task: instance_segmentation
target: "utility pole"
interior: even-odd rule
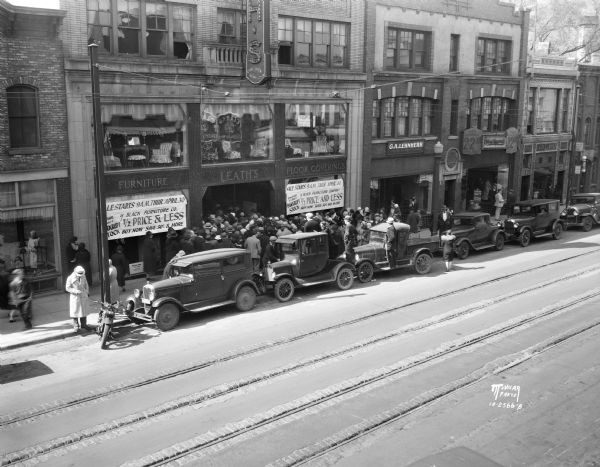
[[[106,207],[105,185],[104,166],[104,136],[101,121],[100,86],[99,73],[97,61],[98,49],[98,45],[94,43],[88,45],[90,57],[90,61],[92,92],[93,120],[95,156],[95,182],[97,205],[97,244],[99,260],[99,272],[101,283],[101,301],[111,303],[108,258],[107,220]]]

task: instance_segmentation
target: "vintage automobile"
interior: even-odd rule
[[[182,256],[169,263],[168,272],[163,279],[145,285],[142,290],[136,289],[126,302],[128,313],[135,322],[156,322],[157,327],[162,331],[170,330],[178,324],[181,312],[199,312],[229,304],[235,304],[240,311],[248,311],[254,307],[259,290],[255,281],[250,253],[246,249],[234,248],[221,248]]]
[[[389,224],[381,223],[370,228],[369,243],[355,248],[355,262],[358,280],[363,283],[371,281],[375,271],[383,271],[412,266],[418,274],[425,274],[430,271],[433,260],[433,253],[439,249],[439,235],[432,236],[409,238],[409,225],[402,223],[397,222],[393,224],[395,231],[395,237],[394,241],[396,254],[395,264],[390,265],[385,248],[385,238]]]
[[[570,204],[563,210],[560,217],[565,222],[567,227],[580,227],[587,232],[591,230],[593,226],[600,223],[600,193],[577,193],[572,196],[570,200]]]
[[[564,221],[560,219],[560,201],[556,199],[535,199],[516,203],[512,209],[512,213],[503,221],[503,228],[508,240],[517,240],[524,247],[528,246],[533,238],[549,236],[555,239],[559,238],[565,228]]]
[[[355,273],[353,265],[343,259],[329,259],[329,245],[327,232],[300,232],[279,237],[275,243],[281,260],[276,262],[265,265],[262,276],[265,286],[271,286],[277,299],[282,302],[286,302],[292,298],[296,288],[331,282],[335,282],[339,290],[346,290],[352,287]]]
[[[452,228],[452,233],[456,236],[455,245],[456,256],[460,259],[466,259],[471,250],[479,251],[485,249],[493,248],[498,251],[503,250],[506,238],[505,234],[499,223],[491,220],[490,214],[482,212],[460,212],[454,214],[453,219],[454,224]]]

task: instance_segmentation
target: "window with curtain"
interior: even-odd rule
[[[537,96],[536,133],[552,133],[557,132],[558,96],[558,89],[546,88],[539,88]]]
[[[157,0],[87,0],[88,41],[99,44],[102,52],[112,54],[119,54],[154,57],[165,57],[191,60],[192,54],[194,7],[185,5],[179,5],[169,2]]]
[[[477,42],[477,58],[476,69],[478,73],[510,74],[511,66],[511,57],[512,41],[483,38],[479,38]]]
[[[562,132],[569,132],[568,119],[569,115],[570,93],[568,89],[561,89],[562,99]]]
[[[285,154],[286,158],[299,157],[346,155],[347,110],[345,104],[339,103],[324,103],[322,104],[286,104]]]
[[[402,96],[394,98],[387,98],[382,100],[380,106],[373,109],[380,111],[382,126],[380,137],[399,137],[422,136],[432,134],[435,117],[435,101],[427,98],[419,98],[413,97]]]
[[[516,105],[514,101],[510,99],[498,97],[484,97],[482,98],[476,98],[471,100],[467,109],[468,125],[469,128],[478,128],[485,132],[501,132],[514,125],[516,121]]]
[[[38,92],[35,87],[24,85],[11,86],[7,90],[7,106],[10,148],[33,148],[40,147],[39,112]]]
[[[280,16],[278,20],[278,39],[279,43],[278,60],[279,65],[290,65],[310,67],[322,67],[327,68],[348,67],[348,61],[347,38],[349,34],[349,26],[344,23],[301,18],[296,18]]]
[[[219,8],[217,11],[218,31],[218,42],[226,44],[232,44],[245,45],[247,37],[247,24],[245,11],[240,10],[226,9]]]
[[[375,99],[372,104],[372,137],[377,139],[380,135],[380,109],[379,100]]]

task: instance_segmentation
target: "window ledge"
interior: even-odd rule
[[[44,152],[42,147],[28,147],[26,148],[8,148],[8,154],[11,155],[24,155],[37,154],[41,154]]]

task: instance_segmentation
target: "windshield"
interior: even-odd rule
[[[371,229],[369,239],[369,243],[382,243],[382,245],[385,241],[385,237],[386,233],[384,232],[372,230]]]
[[[595,203],[595,199],[592,197],[573,197],[571,202],[573,203],[571,204],[593,204]]]
[[[513,214],[532,214],[533,212],[533,207],[530,205],[515,205],[513,208]]]

